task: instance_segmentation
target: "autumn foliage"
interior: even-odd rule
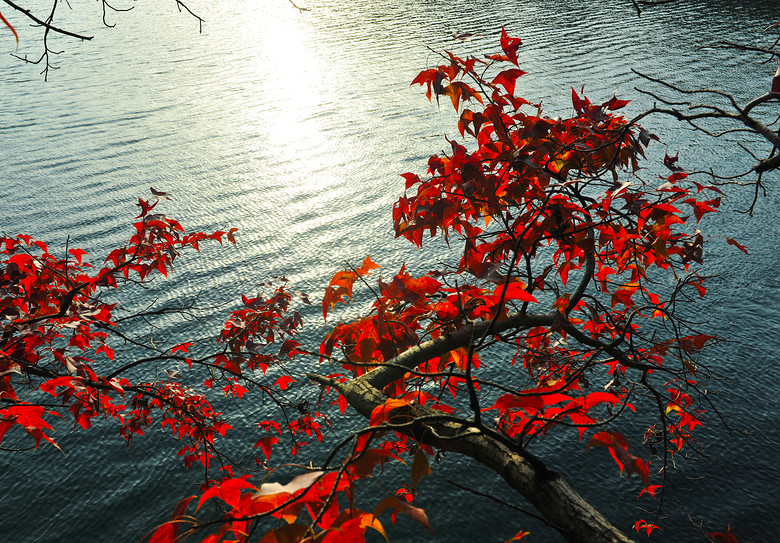
[[[156,420],[183,442],[177,453],[187,465],[199,464],[208,474],[199,494],[180,501],[169,521],[149,536],[156,543],[199,537],[204,541],[361,541],[368,530],[385,535],[388,519],[401,512],[431,530],[426,512],[414,505],[419,480],[431,471],[430,457],[441,447],[454,451],[476,434],[528,459],[535,443],[561,428],[573,428],[583,447],[613,463],[615,475],[636,476],[643,499],[663,494],[665,464],[691,444],[705,413],[698,386],[706,374],[695,355],[715,338],[696,330],[680,317],[679,307],[707,294],[701,273],[704,237],[697,228],[703,216],[718,209],[720,190],[691,181],[674,156],[665,156],[662,176],[642,167],[647,145],[658,138],[619,114],[628,102],[614,97],[594,104],[582,92],[571,88],[572,113],[566,118],[545,116],[541,107],[514,94],[523,75],[517,56],[521,41],[502,32],[499,53],[482,58],[445,54],[441,65],[424,70],[411,83],[423,87],[429,100],[448,98],[457,113],[458,140],[448,138],[446,151],[430,157],[425,174],[404,173],[405,191],[391,211],[396,234],[421,248],[433,237],[444,237],[458,259],[421,275],[405,268],[384,274],[371,258],[336,273],[325,290],[321,312],[331,327],[318,348],[303,348],[298,333],[303,319],[293,307],[309,297],[291,294],[282,281],[269,296],[241,297],[242,305],[228,316],[216,349],[186,340],[132,359],[116,360],[112,344],[121,332],[114,304],[106,303],[104,293],[167,274],[180,253],[211,241],[235,243],[234,232],[186,233],[179,223],[154,211],[166,194],[153,191],[153,200],[138,199],[141,211],[128,244],[111,252],[100,266],[91,265],[84,250],[70,248],[65,258],[55,256],[44,243],[22,236],[0,238],[0,440],[17,427],[38,445],[42,440],[58,446],[50,431],[53,418],[72,416],[76,426],[87,430],[97,417],[115,420],[124,439],[143,434]],[[256,449],[266,477],[246,475],[220,455],[219,438],[231,429],[227,417],[213,408],[210,394],[242,397],[252,391],[276,402],[279,417],[257,421]],[[408,484],[375,503],[358,503],[355,490],[366,477],[379,476],[386,463],[404,463],[409,469]],[[294,378],[322,388],[317,406],[293,405],[283,397],[294,377],[265,378],[267,369],[292,361],[309,371]],[[365,416],[365,428],[342,433],[325,459],[306,457],[306,442],[324,440],[323,425],[338,427],[340,413],[353,408]],[[147,380],[129,380],[128,371],[174,360],[207,376],[198,390],[182,385],[173,375],[146,370]],[[623,435],[613,423],[634,410],[648,422],[642,435]],[[356,300],[369,300],[360,318],[336,319],[339,308]],[[274,467],[288,461],[290,452],[309,468],[292,477]],[[636,521],[635,530],[651,533],[656,527],[653,519]],[[444,446],[438,440],[444,427],[454,430]],[[214,518],[214,502],[223,514]]]

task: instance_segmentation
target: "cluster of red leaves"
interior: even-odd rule
[[[663,161],[669,173],[653,183],[641,179],[639,165],[649,141],[659,139],[617,113],[629,103],[615,97],[596,105],[572,88],[573,116],[563,119],[543,116],[540,107],[513,95],[522,72],[517,65],[518,40],[501,33],[502,52],[483,59],[446,54],[447,63],[422,71],[412,82],[426,87],[427,98],[448,96],[459,115],[458,129],[471,145],[448,140],[450,153],[429,158],[427,177],[403,173],[407,193],[394,205],[393,218],[397,234],[422,247],[425,235],[461,238],[464,250],[456,268],[415,277],[403,269],[390,280],[378,279],[369,316],[336,325],[321,344],[320,355],[330,359],[339,350],[343,369],[355,377],[392,360],[411,347],[481,321],[500,323],[547,306],[556,315],[543,325],[515,328],[510,338],[494,333],[424,362],[383,390],[391,398],[372,415],[371,425],[403,421],[393,414],[406,412],[412,403],[428,404],[448,413],[462,410],[474,390],[493,398],[493,405],[478,410],[496,412],[494,429],[523,444],[561,425],[576,428],[581,437],[634,407],[629,399],[637,386],[653,394],[661,422],[647,432],[672,454],[692,440],[691,431],[703,422],[691,394],[697,390],[699,371],[693,357],[714,337],[703,334],[685,334],[673,308],[691,291],[702,297],[707,291],[694,266],[702,263],[703,236],[689,224],[718,209],[720,190],[691,181],[672,156]],[[531,387],[505,378],[498,384],[474,375],[481,366],[478,350],[495,341],[515,345],[515,361],[529,377]],[[587,445],[607,448],[623,474],[638,473],[647,491],[651,478],[650,461],[636,456],[624,435],[610,430],[593,433]],[[337,302],[352,300],[354,284],[378,267],[368,258],[359,269],[336,273],[322,303],[325,316]],[[603,386],[593,387],[592,379],[601,379]],[[445,390],[454,401],[443,401]]]
[[[199,529],[214,528],[204,541],[249,541],[261,518],[272,518],[276,525],[260,541],[360,541],[369,528],[386,534],[378,516],[386,509],[407,514],[429,528],[424,512],[410,504],[420,478],[431,471],[426,455],[434,452],[400,429],[415,418],[415,405],[428,405],[450,419],[462,415],[521,449],[559,427],[573,427],[588,446],[606,448],[623,473],[640,475],[644,493],[656,495],[649,460],[641,458],[624,435],[605,427],[622,413],[635,410],[635,389],[645,390],[658,409],[644,443],[673,455],[688,443],[702,416],[695,397],[701,371],[693,358],[713,337],[689,331],[674,309],[691,292],[703,297],[707,290],[696,269],[702,261],[704,237],[690,225],[719,207],[719,190],[690,181],[673,156],[664,158],[669,173],[651,183],[639,177],[645,147],[656,137],[617,113],[628,103],[615,97],[596,105],[572,88],[572,116],[565,118],[543,116],[541,108],[514,94],[522,75],[516,54],[522,42],[502,31],[500,53],[481,58],[446,55],[442,65],[421,72],[412,82],[426,87],[429,100],[448,95],[457,113],[462,142],[450,141],[448,153],[429,157],[427,175],[403,174],[406,191],[392,209],[396,234],[421,247],[427,235],[462,241],[457,263],[416,277],[403,267],[389,279],[377,278],[375,289],[368,282],[379,266],[370,259],[334,274],[322,301],[323,318],[353,299],[356,283],[365,283],[374,296],[367,316],[336,324],[319,345],[319,358],[341,366],[330,382],[343,382],[395,364],[400,356],[427,341],[456,337],[468,339],[437,355],[419,360],[382,389],[389,399],[372,411],[368,427],[336,445],[322,469],[300,475],[285,485],[264,482],[257,486],[224,463],[225,478],[205,482],[196,509],[215,499],[226,513],[222,520],[203,524],[185,514],[192,498],[181,501],[171,520],[151,535],[155,543],[178,541]],[[151,212],[158,202],[138,201],[142,211],[129,244],[110,253],[103,268],[94,270],[75,249],[63,260],[51,255],[45,245],[25,237],[0,238],[0,401],[0,439],[16,425],[35,438],[54,442],[46,419],[60,413],[16,394],[15,376],[36,377],[40,393],[54,395],[84,429],[96,415],[117,419],[126,438],[142,433],[158,410],[163,424],[188,443],[179,452],[188,465],[199,462],[208,467],[216,454],[215,439],[230,428],[202,394],[172,380],[131,383],[123,374],[135,361],[110,371],[98,371],[97,354],[114,360],[107,338],[115,325],[113,306],[100,302],[99,291],[167,272],[181,250],[209,239],[235,241],[231,232],[186,234],[177,221]],[[298,312],[289,312],[292,296],[281,286],[269,297],[242,297],[243,306],[232,313],[218,339],[221,351],[201,358],[188,357],[192,342],[181,343],[157,357],[209,368],[205,386],[241,398],[253,387],[274,399],[294,381],[289,375],[279,376],[270,388],[252,377],[305,351],[295,338],[302,321]],[[323,441],[327,416],[300,403],[297,417],[259,422],[259,464],[266,465],[281,438],[289,433],[293,455],[312,437]],[[403,455],[414,455],[411,484],[366,513],[355,504],[355,484],[389,461],[402,461]],[[497,346],[507,364],[499,368],[482,353]],[[350,448],[338,469],[330,468],[332,459],[345,447]],[[348,403],[341,393],[335,401],[343,413]],[[641,520],[635,527],[650,532],[656,527]]]
[[[177,453],[189,467],[197,462],[208,469],[217,455],[216,439],[231,428],[204,395],[178,381],[178,372],[165,370],[163,379],[134,382],[123,376],[130,369],[151,360],[180,362],[209,369],[205,389],[219,385],[223,393],[241,398],[251,386],[277,399],[273,390],[284,391],[294,380],[288,375],[279,376],[270,388],[253,380],[257,370],[263,373],[296,355],[299,344],[295,339],[302,319],[296,311],[288,312],[292,296],[280,285],[271,296],[242,297],[242,307],[232,312],[218,338],[221,350],[197,359],[189,354],[194,342],[183,342],[165,351],[156,348],[153,357],[136,361],[117,361],[109,338],[118,328],[114,315],[117,304],[101,303],[101,291],[149,281],[156,274],[166,275],[183,248],[199,249],[199,242],[226,239],[235,244],[234,232],[186,233],[177,221],[152,211],[160,202],[139,199],[140,215],[128,244],[111,252],[102,267],[94,269],[82,249],[71,249],[64,260],[53,255],[45,244],[26,236],[0,237],[0,317],[3,331],[0,354],[0,441],[16,426],[34,438],[36,447],[42,439],[57,446],[49,419],[70,412],[77,427],[88,429],[96,417],[116,419],[125,440],[143,434],[157,417],[184,444]],[[245,537],[256,516],[270,516],[291,523],[269,533],[268,538],[305,538],[314,532],[305,524],[292,524],[301,511],[309,512],[314,526],[327,530],[330,538],[356,540],[369,528],[385,533],[377,515],[388,509],[406,514],[428,526],[423,510],[413,507],[405,496],[384,499],[369,515],[351,505],[342,511],[334,494],[351,495],[353,482],[372,473],[375,465],[398,458],[387,445],[369,449],[370,436],[363,436],[341,471],[299,476],[287,485],[266,484],[259,490],[246,481],[246,476],[233,476],[233,466],[219,462],[227,476],[220,481],[210,480],[204,485],[197,509],[215,497],[225,503],[232,520],[206,539],[216,541],[226,537]],[[306,445],[308,436],[322,441],[324,416],[299,406],[300,415],[281,424],[275,420],[263,420],[257,425],[262,434],[255,445],[268,461],[284,430],[290,434],[293,455]],[[153,541],[172,541],[178,537],[190,498],[178,504],[172,520],[154,533]],[[35,380],[37,388],[33,395],[17,393],[20,384]],[[47,396],[56,398],[61,407],[48,408]]]
[[[225,510],[225,521],[219,523],[215,532],[201,540],[205,543],[215,543],[225,541],[247,541],[254,530],[254,523],[262,516],[285,522],[276,522],[277,527],[267,532],[260,540],[267,543],[296,541],[305,542],[347,542],[364,540],[366,531],[370,528],[388,538],[379,517],[384,511],[392,511],[392,521],[399,512],[407,515],[430,530],[430,525],[424,511],[409,504],[409,494],[389,496],[379,502],[370,513],[362,510],[354,504],[355,483],[360,479],[370,476],[377,464],[383,465],[389,459],[401,460],[395,455],[382,448],[376,449],[367,448],[371,440],[363,436],[342,468],[336,471],[311,471],[295,477],[288,483],[262,483],[258,488],[250,483],[247,476],[227,477],[220,481],[211,481],[200,495],[196,511],[211,499],[218,499]],[[196,495],[181,502],[174,513],[172,520],[158,528],[151,536],[150,543],[177,541],[201,526],[191,518],[183,516],[187,506]],[[413,462],[413,485],[431,471],[425,455],[421,450]],[[182,527],[188,527],[182,535]]]
[[[115,305],[101,302],[101,292],[128,283],[145,281],[154,273],[166,275],[183,248],[198,248],[199,243],[206,240],[222,241],[225,236],[232,242],[234,232],[186,233],[178,222],[163,215],[149,213],[160,201],[138,200],[141,211],[128,244],[111,252],[99,270],[85,260],[86,251],[71,248],[65,258],[56,257],[44,243],[23,235],[0,238],[0,322],[3,326],[0,341],[0,412],[0,442],[10,429],[18,426],[34,438],[36,447],[42,438],[56,445],[47,419],[69,411],[76,425],[87,430],[95,417],[108,417],[120,422],[120,433],[127,439],[142,432],[152,421],[152,411],[160,412],[163,427],[169,427],[178,438],[190,441],[180,452],[188,465],[196,461],[207,463],[215,435],[221,435],[229,428],[205,397],[178,383],[171,381],[131,382],[122,376],[124,368],[114,366],[115,354],[107,339],[118,328],[114,316]],[[37,384],[37,393],[20,395],[17,391],[20,383]],[[48,395],[54,396],[62,407],[44,408],[51,405]],[[182,344],[172,350],[186,352],[189,344]]]
[[[703,236],[685,228],[692,213],[697,220],[718,207],[719,198],[701,199],[706,193],[720,194],[716,187],[685,183],[688,175],[676,165],[676,156],[664,160],[670,172],[654,187],[637,177],[645,146],[656,137],[615,113],[628,103],[615,97],[596,105],[572,89],[573,117],[562,119],[543,116],[539,105],[527,112],[528,101],[512,95],[517,81],[525,73],[517,67],[517,49],[521,42],[502,33],[502,53],[483,60],[447,54],[448,63],[421,72],[412,83],[427,86],[427,97],[448,95],[459,114],[458,129],[475,144],[472,149],[450,140],[451,154],[429,158],[427,178],[411,173],[403,174],[408,194],[399,199],[392,212],[397,234],[421,247],[425,235],[459,236],[465,245],[457,270],[413,277],[403,269],[389,283],[380,279],[371,316],[337,325],[321,345],[321,353],[330,357],[337,346],[343,354],[344,368],[359,375],[426,339],[435,338],[479,320],[500,320],[543,304],[558,311],[560,318],[551,325],[534,327],[512,339],[523,368],[537,379],[533,387],[498,396],[490,410],[498,411],[497,426],[511,438],[530,438],[564,422],[577,428],[581,434],[601,421],[594,408],[632,408],[627,399],[630,388],[622,379],[628,367],[651,373],[662,368],[669,357],[680,361],[683,371],[670,369],[666,403],[680,420],[665,420],[669,439],[679,449],[700,421],[685,390],[695,384],[692,357],[712,336],[675,334],[662,342],[643,340],[639,321],[671,321],[670,299],[689,286],[704,296],[703,279],[689,269],[692,263],[701,263]],[[418,367],[418,373],[393,384],[392,394],[402,398],[421,377],[455,393],[469,388],[463,385],[466,366],[480,367],[475,349],[460,348]],[[608,447],[622,469],[628,456],[626,439],[616,433],[609,439],[592,438],[591,444]],[[603,390],[587,391],[588,376],[596,371],[595,356],[606,351],[608,384]],[[360,271],[341,271],[333,279],[351,299],[353,283],[375,266],[368,259]],[[667,291],[665,301],[652,270],[678,279],[675,291]],[[630,462],[648,481],[647,461]],[[326,295],[325,314],[342,297]],[[491,77],[482,74],[502,63],[511,64]],[[618,354],[615,348],[619,343],[631,346]],[[575,272],[581,277],[574,286],[569,277]],[[578,348],[566,347],[572,339],[579,343]],[[465,103],[477,103],[478,109],[465,108]]]

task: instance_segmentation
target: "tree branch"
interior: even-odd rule
[[[490,327],[490,333],[497,334],[507,330],[527,329],[542,326],[553,326],[559,314],[556,310],[545,314],[537,314],[517,313],[495,323],[491,321],[480,321],[408,349],[399,355],[389,360],[388,364],[380,366],[354,379],[354,381],[362,381],[375,388],[380,390],[396,380],[402,378],[407,369],[411,369],[426,361],[449,352],[460,347],[467,347],[473,337],[481,337]]]
[[[402,431],[420,441],[445,451],[458,453],[469,457],[501,475],[510,486],[522,495],[543,515],[547,522],[563,535],[567,541],[581,543],[627,543],[631,541],[580,496],[561,475],[551,470],[540,460],[523,449],[513,448],[477,429],[468,421],[455,422],[451,417],[441,420],[442,413],[426,406],[414,405],[414,417],[430,417],[430,420],[411,425]],[[315,374],[308,374],[310,379],[326,386],[336,388],[359,413],[369,418],[373,409],[384,404],[387,397],[370,384],[369,380],[359,378],[343,383]]]
[[[42,26],[49,30],[68,36],[78,39],[88,41],[93,39],[93,36],[87,36],[56,27],[47,22],[42,20],[31,13],[32,12],[16,4],[11,0],[1,0],[7,5],[23,14],[37,24]]]

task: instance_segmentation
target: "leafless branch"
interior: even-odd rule
[[[296,3],[292,0],[289,0],[292,5],[294,8],[299,10],[299,12],[310,11],[310,9],[308,8],[301,7],[295,4]]]
[[[185,3],[180,0],[175,0],[178,9],[181,13],[183,10],[187,11],[190,15],[197,19],[199,23],[199,32],[203,33],[202,32],[202,25],[205,20],[193,12]]]
[[[48,30],[85,41],[93,40],[93,36],[88,36],[72,32],[52,25],[50,20],[45,21],[32,14],[30,10],[24,8],[18,5],[11,0],[1,0],[10,7],[23,14],[38,25],[45,27]]]

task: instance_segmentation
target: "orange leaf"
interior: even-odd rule
[[[0,19],[11,31],[15,37],[17,45],[18,47],[19,39],[18,34],[14,28],[2,14],[1,12],[0,15]]]
[[[373,269],[380,268],[380,266],[372,261],[369,254],[365,259],[361,266],[356,270],[358,276],[362,277]]]
[[[390,422],[390,413],[395,410],[402,407],[406,407],[410,405],[407,401],[400,399],[390,398],[383,404],[374,408],[371,414],[370,421],[370,426],[377,426],[385,422]]]
[[[339,302],[345,302],[345,295],[350,301],[352,298],[352,292],[354,283],[359,277],[358,273],[348,270],[341,270],[335,274],[331,280],[329,285],[326,289],[323,301],[323,315],[326,319],[328,311],[334,307]],[[370,266],[365,260],[363,266]],[[367,259],[369,263],[371,259]]]
[[[413,488],[416,488],[419,481],[423,476],[428,475],[432,473],[427,457],[424,451],[420,447],[417,451],[414,458],[412,468],[412,480]]]
[[[405,514],[424,526],[433,534],[433,531],[431,526],[423,509],[417,508],[406,502],[398,499],[394,496],[388,496],[379,503],[375,509],[373,515],[377,516],[387,509],[392,508]]]

